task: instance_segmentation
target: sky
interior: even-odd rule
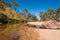
[[[38,19],[39,17],[40,10],[41,11],[47,12],[45,11],[49,8],[55,9],[53,10],[57,9],[57,8],[60,4],[60,0],[16,0],[14,1],[18,2],[19,6],[16,7],[17,10],[21,12],[25,7],[30,13],[31,13],[36,15],[37,17]],[[6,0],[4,1],[10,2],[10,0]],[[14,8],[14,6],[11,7]]]

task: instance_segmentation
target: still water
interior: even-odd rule
[[[18,29],[20,26],[20,24],[0,24],[0,40],[18,40],[19,37],[18,32],[19,29]]]
[[[18,40],[19,39],[18,31],[20,26],[21,27],[22,26],[23,27],[23,25],[22,24],[0,24],[0,40]],[[40,28],[40,26],[34,26],[34,28],[37,28],[38,29]],[[33,27],[33,26],[30,25],[30,27]],[[24,26],[27,26],[27,25],[24,25]],[[29,26],[28,26],[29,27]]]
[[[37,25],[36,28],[39,29],[40,29],[40,26]]]

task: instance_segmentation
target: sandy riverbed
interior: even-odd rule
[[[18,29],[21,29],[19,30],[20,40],[60,40],[60,30],[57,30],[53,29],[55,30],[51,29],[42,29],[30,28],[26,27],[22,27]]]

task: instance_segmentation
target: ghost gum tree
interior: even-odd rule
[[[53,20],[60,21],[60,6],[57,6],[59,7],[55,10],[54,10],[50,8],[45,12],[41,11],[39,15],[40,16],[40,20],[43,21],[51,20],[52,19]]]
[[[30,13],[25,7],[22,11],[22,15],[23,13],[27,19],[27,21],[38,21],[38,20],[35,14]]]

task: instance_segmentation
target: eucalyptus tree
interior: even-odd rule
[[[28,12],[28,11],[25,7],[22,11],[22,12],[27,18]]]
[[[55,20],[55,14],[53,9],[49,8],[46,12],[40,12],[39,17],[40,15],[40,20],[43,21],[52,20],[50,19]]]
[[[38,20],[36,15],[32,15],[32,20],[34,21],[38,21]]]
[[[44,21],[47,20],[47,14],[44,12],[40,12],[39,17],[40,15],[40,21]]]
[[[56,20],[59,21],[60,21],[60,7],[59,5],[56,11],[55,10],[56,16]]]
[[[55,20],[55,18],[54,14],[55,14],[53,9],[49,8],[46,13],[47,13],[47,17],[50,21],[50,19]]]

